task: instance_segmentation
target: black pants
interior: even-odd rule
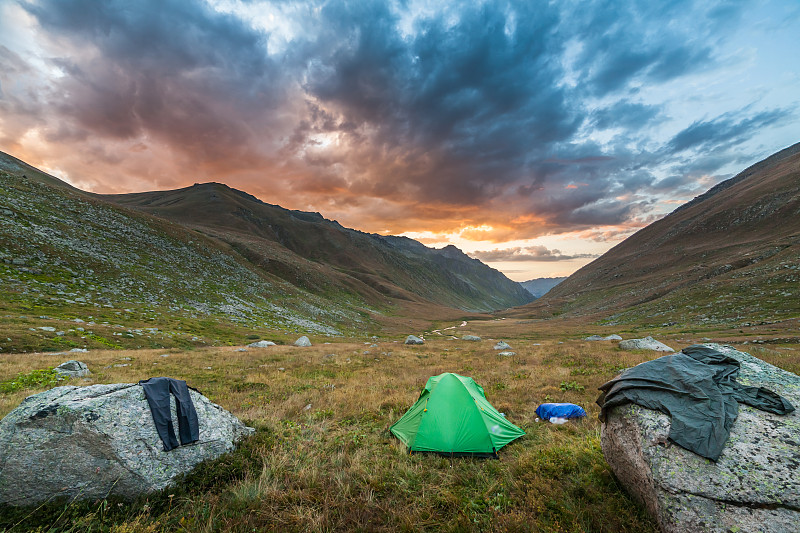
[[[157,432],[163,443],[166,452],[180,446],[175,436],[170,406],[170,394],[174,395],[176,402],[180,443],[185,445],[199,440],[199,427],[197,414],[190,397],[186,381],[163,377],[158,377],[140,381],[149,405]]]

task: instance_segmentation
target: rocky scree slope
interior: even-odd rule
[[[700,324],[750,325],[754,321],[776,321],[800,317],[800,148],[800,142],[752,166],[633,235],[559,284],[540,300],[515,312],[516,316],[586,315],[595,313],[606,316],[610,323],[664,324],[672,321]]]
[[[531,302],[532,297],[517,284],[499,272],[464,254],[452,245],[440,250],[429,248],[412,239],[371,234],[349,229],[316,213],[291,210],[263,202],[246,193],[218,183],[203,183],[176,190],[102,196],[107,200],[161,217],[201,232],[227,243],[261,269],[307,290],[323,295],[344,291],[356,294],[370,303],[377,303],[392,299],[434,303],[464,310],[481,312],[502,309]]]
[[[323,299],[255,268],[230,248],[184,227],[56,186],[0,170],[0,323],[9,324],[32,316],[99,321],[98,316],[108,316],[107,320],[123,322],[161,322],[163,317],[210,318],[244,326],[334,334],[364,326],[364,312],[357,301]],[[92,345],[92,337],[85,326],[67,331],[56,325],[48,328],[23,328],[21,335],[36,336],[49,335],[62,347]],[[4,344],[25,345],[19,338],[1,335],[0,351]],[[113,346],[120,344],[104,338],[99,344]],[[134,335],[138,332],[118,332],[120,336]]]

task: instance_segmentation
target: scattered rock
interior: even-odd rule
[[[592,335],[583,339],[586,341],[603,341],[622,340],[621,336],[614,334],[604,337],[597,335]]]
[[[499,341],[494,345],[494,349],[497,350],[506,350],[511,348],[511,346],[504,341]]]
[[[48,326],[41,326],[43,327],[38,327],[38,329],[43,331],[50,332],[55,332],[57,328]]]
[[[463,340],[470,341],[481,341],[481,337],[473,335],[464,335],[460,338]]]
[[[700,531],[718,533],[733,531],[753,531],[786,532],[800,530],[800,479],[797,475],[797,466],[800,462],[800,448],[796,436],[800,427],[800,410],[781,417],[740,404],[739,413],[719,460],[715,463],[667,441],[671,421],[667,415],[631,404],[626,404],[610,410],[601,430],[601,442],[604,455],[615,474],[629,492],[642,502],[659,524],[662,531],[671,533]],[[729,346],[708,344],[713,348],[740,361],[741,367],[738,381],[744,384],[765,387],[783,396],[800,408],[800,378]]]
[[[503,356],[511,356],[516,355],[516,352],[512,351],[503,351],[498,353],[498,355]]]
[[[304,408],[305,411],[311,410],[312,406],[311,404],[307,404]]]
[[[274,346],[277,344],[273,343],[275,342],[262,340],[260,341],[254,342],[247,345],[248,347],[259,348],[265,348],[270,346]]]
[[[312,346],[312,344],[307,336],[302,336],[294,342],[294,345],[300,347],[308,347]]]
[[[194,390],[189,391],[199,419],[200,441],[194,445],[181,447],[166,453],[156,430],[142,387],[136,384],[121,383],[83,387],[62,386],[27,398],[0,423],[0,504],[33,505],[53,498],[94,500],[113,495],[131,499],[141,494],[163,489],[178,475],[188,472],[197,464],[232,450],[236,441],[255,431],[245,426],[235,417]],[[175,405],[173,400],[172,407],[175,420]]]
[[[74,348],[70,350],[69,351],[69,352],[76,353],[84,353],[88,352],[88,349],[82,348]]]
[[[235,351],[240,352],[246,352],[249,351],[245,348],[239,348]]]
[[[65,362],[54,368],[54,369],[60,376],[68,378],[77,377],[81,377],[89,375],[91,373],[85,363],[75,360],[71,360]]]
[[[619,343],[619,348],[627,350],[651,350],[663,352],[674,352],[674,350],[668,346],[654,339],[650,336],[640,339],[632,339],[624,340]]]
[[[409,345],[420,345],[424,344],[424,340],[421,338],[414,335],[407,335],[409,336],[405,339],[404,344]]]

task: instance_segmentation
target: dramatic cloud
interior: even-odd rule
[[[567,261],[577,259],[597,258],[598,254],[586,254],[564,255],[557,249],[548,249],[543,246],[524,247],[516,247],[504,249],[496,249],[488,251],[477,251],[470,254],[471,256],[484,261],[490,262],[513,261],[542,261],[546,262],[557,261]]]
[[[798,70],[784,59],[800,52],[795,34],[800,12],[791,0],[766,0],[762,3],[687,0],[665,3],[641,1],[537,2],[490,0],[479,2],[365,1],[117,0],[9,0],[0,3],[0,149],[46,168],[78,185],[99,192],[120,192],[181,186],[200,181],[220,181],[290,208],[316,210],[349,226],[375,232],[429,231],[496,243],[585,230],[596,235],[623,235],[648,217],[658,217],[757,159],[797,141]]]

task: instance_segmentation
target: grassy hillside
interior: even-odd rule
[[[668,323],[691,324],[723,324],[745,328],[758,324],[800,318],[800,189],[800,147],[799,143],[757,164],[633,235],[558,285],[540,300],[515,312],[513,316],[595,315],[614,324],[631,323],[654,325]]]
[[[263,202],[248,194],[218,183],[204,183],[177,190],[102,196],[110,201],[147,212],[205,233],[233,246],[260,268],[293,284],[322,295],[332,291],[351,291],[368,301],[376,302],[389,299],[421,302],[425,301],[469,311],[482,312],[505,308],[530,302],[531,296],[501,273],[468,256],[451,246],[441,250],[430,249],[411,239],[370,234],[346,228],[315,213],[289,210]]]
[[[323,299],[255,268],[231,248],[196,232],[147,215],[124,209],[38,180],[0,171],[0,322],[3,330],[0,347],[4,351],[60,350],[73,348],[179,346],[227,343],[251,335],[289,336],[297,332],[328,334],[365,332],[368,314],[359,300],[342,293]]]

